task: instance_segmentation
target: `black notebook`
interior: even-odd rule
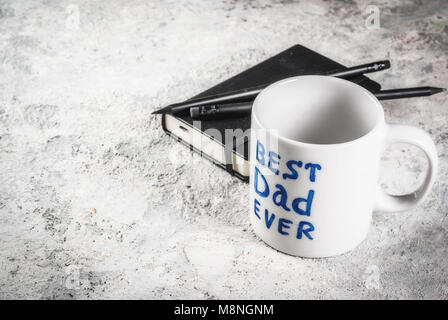
[[[250,114],[239,117],[234,117],[223,119],[210,119],[194,122],[188,115],[176,116],[166,114],[162,115],[162,126],[165,132],[194,151],[241,179],[247,181],[249,174],[249,142],[243,134],[250,126]],[[280,53],[191,98],[194,99],[269,84],[285,78],[300,75],[318,74],[338,70],[344,66],[318,53],[300,45],[296,45]],[[364,76],[358,76],[348,79],[373,92],[380,91],[380,85]],[[225,129],[231,129],[235,130],[238,142],[232,141],[233,151],[225,147]],[[359,64],[359,61],[354,61],[353,65]]]

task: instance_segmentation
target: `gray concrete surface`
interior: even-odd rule
[[[448,298],[448,228],[447,179],[448,171],[447,94],[441,94],[428,98],[384,102],[387,121],[413,125],[428,131],[436,142],[440,158],[438,179],[428,200],[421,207],[403,213],[375,214],[368,238],[351,253],[328,259],[302,259],[282,254],[268,247],[254,235],[248,223],[247,212],[248,186],[205,160],[193,155],[161,131],[160,118],[149,114],[157,108],[193,95],[296,43],[300,43],[348,65],[386,58],[392,59],[393,67],[390,71],[371,76],[388,88],[419,85],[448,86],[448,6],[446,1],[374,1],[380,10],[380,29],[365,27],[367,1],[75,1],[1,1],[0,8],[0,298],[70,299],[75,298],[192,298],[365,299]],[[399,193],[414,190],[422,180],[427,164],[418,149],[399,144],[383,154],[381,183],[388,191]]]

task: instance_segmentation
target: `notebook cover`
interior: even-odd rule
[[[234,76],[191,98],[194,99],[244,89],[275,82],[285,78],[300,75],[318,74],[343,68],[344,66],[312,50],[300,45],[296,45]],[[241,129],[244,131],[250,128],[250,114],[239,118],[217,119],[209,119],[201,121],[201,130],[216,129],[220,131],[223,138],[225,138],[224,129]],[[347,79],[362,86],[372,92],[380,91],[381,85],[364,76],[359,76]],[[243,150],[244,154],[240,154],[244,159],[248,160],[248,151],[249,141],[245,141],[244,148],[239,148],[236,152]],[[193,126],[193,120],[187,115],[183,116],[178,116],[181,120]],[[162,120],[162,125],[165,131],[164,120]],[[360,62],[352,62],[353,66]],[[224,141],[217,141],[222,144]]]

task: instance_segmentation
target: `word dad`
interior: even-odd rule
[[[256,165],[254,168],[254,191],[262,198],[267,198],[272,194],[271,198],[274,205],[288,212],[294,213],[303,216],[310,216],[315,191],[313,189],[309,190],[307,197],[303,198],[298,197],[293,199],[289,205],[288,193],[284,186],[279,183],[275,185],[275,190],[269,185],[265,177]],[[302,161],[294,160],[289,160],[284,163],[288,172],[281,174],[279,167],[282,159],[280,155],[272,151],[267,152],[263,144],[257,140],[256,155],[257,163],[262,166],[266,166],[274,175],[280,175],[284,181],[290,179],[294,180],[299,179],[299,168],[310,172],[307,174],[309,181],[314,183],[316,180],[316,172],[322,169],[319,164],[311,163],[307,163],[304,165]],[[270,213],[268,209],[264,209],[264,221],[267,229],[271,229],[277,217],[277,232],[283,235],[289,235],[289,231],[294,221],[284,218],[278,218],[274,212]],[[298,223],[297,230],[295,234],[297,239],[302,239],[304,236],[310,240],[313,240],[312,233],[315,229],[312,223],[303,220]],[[259,220],[263,220],[261,216],[260,202],[255,196],[254,201],[254,214]]]

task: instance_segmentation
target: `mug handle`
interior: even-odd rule
[[[386,124],[386,144],[388,145],[396,143],[405,143],[417,146],[425,153],[429,164],[424,183],[414,192],[409,194],[396,196],[388,194],[379,187],[374,207],[374,211],[384,211],[388,212],[397,211],[402,211],[410,209],[421,203],[426,197],[431,189],[435,179],[438,165],[437,151],[434,143],[429,135],[424,131],[414,127],[403,125],[392,125]]]

